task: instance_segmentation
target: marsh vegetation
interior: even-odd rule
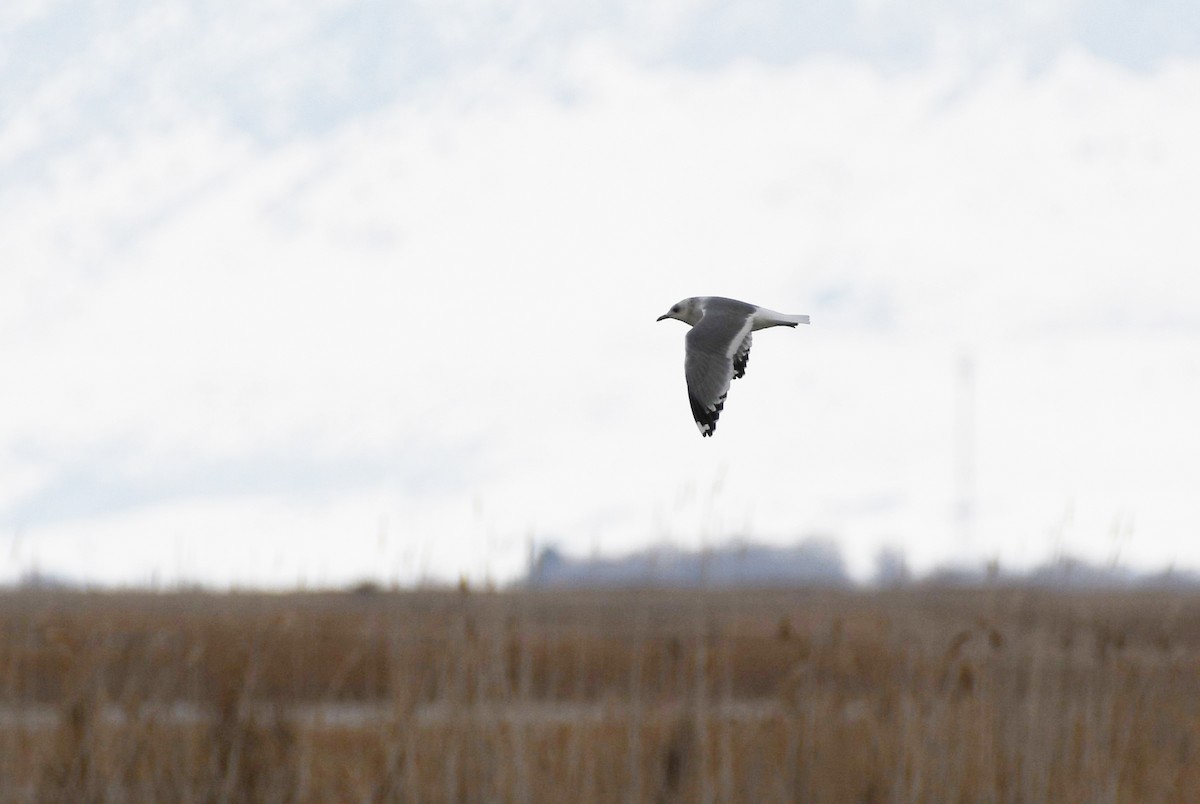
[[[0,801],[426,801],[1067,802],[1200,800],[1200,596],[1189,592],[1059,593],[1021,589],[913,589],[886,591],[451,591],[267,594],[12,592],[0,596]]]

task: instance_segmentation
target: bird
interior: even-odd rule
[[[795,326],[810,323],[809,315],[788,315],[731,298],[709,296],[685,298],[656,320],[673,319],[683,321],[692,327],[685,339],[685,375],[692,414],[702,437],[710,437],[714,434],[718,417],[722,411],[732,380],[743,377],[747,367],[753,331],[775,326]]]

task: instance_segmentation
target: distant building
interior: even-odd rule
[[[740,542],[727,546],[699,552],[666,547],[653,548],[623,557],[579,559],[566,557],[552,546],[542,549],[532,560],[527,582],[530,587],[668,586],[673,587],[757,587],[803,585],[844,586],[850,583],[840,551],[831,540],[811,539],[791,547],[773,547]]]

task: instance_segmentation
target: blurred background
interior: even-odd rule
[[[856,578],[986,564],[1021,571],[1064,556],[1136,572],[1200,569],[1200,196],[1200,7],[1185,0],[1014,2],[621,2],[258,2],[21,0],[0,9],[0,582],[36,577],[99,585],[324,586],[350,583],[513,582],[547,556],[614,558],[658,544],[680,551],[806,544]],[[747,376],[733,386],[715,439],[701,439],[689,414],[682,373],[684,324],[654,320],[679,298],[712,293],[812,317],[812,327],[760,333]]]

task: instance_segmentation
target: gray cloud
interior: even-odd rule
[[[330,499],[355,490],[394,486],[398,494],[432,496],[463,491],[477,474],[478,448],[467,445],[451,446],[412,443],[388,450],[319,457],[306,452],[301,446],[246,453],[215,461],[179,456],[164,462],[161,471],[132,473],[124,467],[126,456],[138,448],[132,440],[113,441],[81,455],[57,456],[52,451],[26,443],[12,450],[15,457],[38,462],[52,461],[58,465],[44,484],[0,510],[0,527],[27,528],[80,519],[101,518],[159,504],[199,499],[211,501],[246,496],[273,496],[288,499]]]

